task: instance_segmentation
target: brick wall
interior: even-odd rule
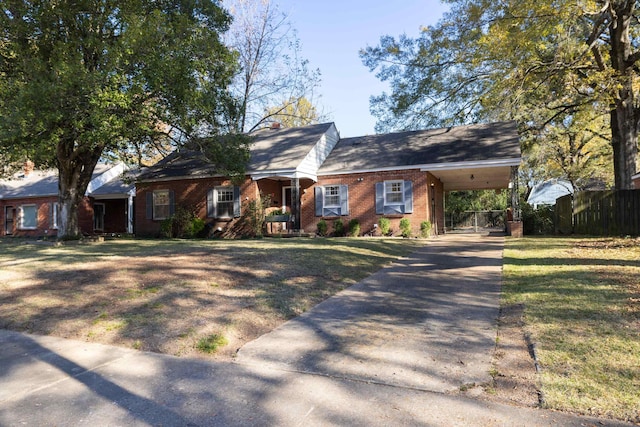
[[[302,228],[307,232],[315,232],[319,221],[324,218],[315,216],[315,201],[314,190],[315,186],[338,185],[348,185],[349,215],[339,217],[346,226],[351,219],[355,218],[359,221],[362,235],[372,230],[380,218],[386,216],[391,222],[391,228],[395,236],[400,234],[400,219],[405,218],[410,220],[413,235],[419,236],[421,221],[432,220],[432,191],[435,205],[437,224],[437,231],[441,233],[444,228],[443,191],[442,183],[431,174],[417,170],[397,171],[327,176],[320,177],[319,182],[302,192]],[[375,201],[375,184],[380,181],[396,180],[413,181],[413,213],[398,215],[384,215],[376,214]],[[333,228],[333,223],[338,217],[328,217],[324,220],[328,223],[330,232]],[[431,231],[436,232],[435,225]],[[433,182],[433,192],[430,186]]]
[[[233,186],[232,181],[222,178],[203,178],[201,179],[188,179],[148,183],[140,183],[136,185],[136,197],[134,202],[135,220],[135,233],[139,236],[159,236],[162,220],[147,219],[147,208],[146,203],[147,193],[159,190],[168,190],[173,191],[176,208],[181,207],[195,212],[198,217],[204,219],[208,226],[215,230],[219,227],[224,231],[231,229],[237,220],[216,220],[212,218],[207,218],[207,192],[215,186]],[[247,178],[240,186],[243,209],[247,202],[257,198],[258,192],[256,183]]]
[[[48,196],[46,197],[29,198],[17,200],[3,200],[0,204],[0,232],[2,236],[7,235],[5,226],[6,222],[5,214],[7,205],[13,207],[14,213],[13,236],[18,237],[32,237],[57,236],[57,229],[52,227],[52,204],[58,200],[56,196]],[[82,234],[93,234],[93,211],[91,201],[85,197],[79,207],[78,218],[80,230]],[[19,208],[27,205],[35,205],[37,210],[37,225],[35,229],[24,229],[20,228]]]

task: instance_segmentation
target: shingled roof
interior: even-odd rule
[[[53,169],[47,170],[36,170],[26,175],[21,174],[10,179],[4,180],[0,183],[0,198],[7,199],[14,199],[36,197],[58,196],[58,171]],[[95,168],[92,177],[92,182],[97,181],[103,176],[114,169],[115,165],[99,163]],[[106,179],[110,179],[109,175]]]
[[[521,154],[518,134],[515,122],[499,122],[490,124],[470,125],[437,129],[384,134],[341,139],[320,169],[318,174],[326,174],[393,169],[405,169],[409,167],[420,167],[449,164],[493,162],[497,160],[519,160]]]
[[[334,125],[333,122],[301,127],[272,129],[268,128],[259,130],[251,134],[252,141],[250,161],[247,166],[247,171],[251,173],[288,170],[293,171],[297,169],[322,138]],[[138,177],[138,181],[147,181],[184,178],[193,178],[214,176],[218,174],[214,167],[205,157],[202,153],[191,150],[183,150],[174,152],[155,165],[150,167]]]

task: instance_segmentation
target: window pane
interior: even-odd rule
[[[21,228],[37,228],[37,210],[35,205],[31,205],[27,206],[22,206],[22,215]]]
[[[340,190],[339,186],[326,186],[325,189],[325,207],[335,207],[340,206]]]
[[[385,198],[387,204],[399,204],[403,203],[403,181],[393,181],[391,182],[385,182]]]
[[[164,219],[169,217],[169,190],[164,190],[162,191],[154,191],[153,194],[154,205],[153,208],[153,219]]]
[[[234,192],[232,187],[221,187],[217,189],[217,217],[222,218],[229,218],[233,217],[234,197]]]

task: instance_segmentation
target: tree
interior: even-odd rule
[[[305,97],[298,99],[290,99],[285,101],[279,106],[268,109],[265,118],[265,122],[279,123],[286,127],[293,127],[306,126],[312,124],[319,123],[320,116],[315,107]]]
[[[391,83],[391,94],[383,94],[372,99],[372,110],[379,118],[378,129],[408,128],[498,119],[516,119],[528,131],[539,132],[551,123],[560,123],[574,115],[590,111],[595,115],[606,113],[609,117],[608,132],[612,149],[616,189],[631,188],[631,179],[636,167],[639,110],[636,99],[640,35],[635,1],[598,0],[541,2],[530,0],[510,0],[498,2],[490,0],[450,0],[451,10],[437,26],[423,29],[416,40],[403,35],[397,39],[387,36],[382,38],[379,46],[367,48],[360,53],[364,63],[382,79]]]
[[[530,166],[543,172],[544,179],[553,178],[562,178],[568,180],[576,191],[595,184],[610,185],[613,179],[611,157],[611,147],[608,135],[601,133],[606,130],[607,117],[597,116],[585,111],[567,117],[564,121],[549,124],[540,132],[534,136],[539,142],[529,143],[530,147],[527,151],[526,160]]]
[[[295,110],[301,108],[297,105],[298,101],[313,99],[313,90],[319,83],[319,70],[309,70],[308,61],[300,58],[300,43],[286,15],[282,14],[270,0],[234,0],[230,8],[235,20],[227,36],[227,44],[238,53],[240,70],[233,82],[232,93],[239,101],[239,106],[227,115],[237,132],[252,132],[270,119],[269,111],[276,106],[281,106]]]
[[[59,238],[76,238],[79,234],[77,211],[97,163],[104,153],[117,153],[136,144],[170,138],[177,144],[192,138],[214,134],[221,128],[220,117],[227,104],[233,102],[226,89],[233,75],[235,65],[234,56],[222,43],[219,35],[228,28],[230,16],[212,0],[145,1],[141,0],[59,0],[11,0],[2,2],[0,15],[0,157],[29,158],[40,166],[57,167],[59,174],[59,202],[61,208]]]

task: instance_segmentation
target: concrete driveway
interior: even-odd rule
[[[382,269],[365,280],[318,305],[308,312],[243,347],[238,353],[237,362],[243,364],[262,364],[274,368],[439,392],[450,392],[488,382],[496,336],[504,238],[481,235],[448,235],[431,241],[410,256]]]

